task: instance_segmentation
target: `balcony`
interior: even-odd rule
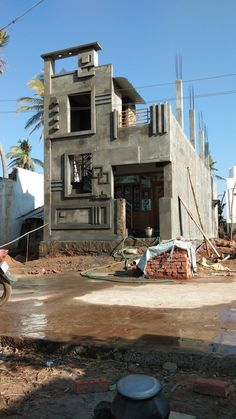
[[[141,125],[145,125],[150,123],[150,109],[146,108],[141,108],[143,109],[128,109],[119,113],[118,120],[118,124],[119,128],[135,127]]]

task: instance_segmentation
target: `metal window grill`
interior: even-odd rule
[[[134,127],[138,125],[142,125],[149,124],[150,122],[150,110],[147,108],[143,108],[141,109],[128,109],[119,113],[119,127]]]

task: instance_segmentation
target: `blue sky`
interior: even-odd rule
[[[181,54],[183,62],[183,80],[193,80],[208,77],[212,79],[184,83],[184,94],[188,96],[189,86],[193,85],[196,97],[195,106],[197,114],[201,111],[207,127],[211,153],[218,169],[218,174],[227,178],[229,168],[236,164],[236,50],[235,46],[236,34],[235,18],[236,14],[236,4],[235,0],[160,0],[91,0],[87,2],[78,0],[44,0],[43,2],[9,28],[10,42],[1,52],[8,64],[5,74],[0,77],[0,142],[7,153],[10,147],[28,136],[23,126],[29,114],[15,114],[16,100],[22,96],[30,96],[33,92],[25,86],[29,80],[41,72],[43,64],[40,54],[95,41],[99,42],[103,48],[99,55],[99,64],[113,63],[115,76],[126,76],[138,90],[148,103],[169,100],[174,108],[174,97],[175,65],[175,54]],[[4,26],[35,4],[38,0],[0,0],[0,28]],[[39,132],[29,138],[34,146],[32,156],[43,159],[43,141],[39,142]],[[189,108],[189,99],[184,100],[186,116]],[[220,193],[224,185],[224,181],[219,183]],[[189,128],[186,121],[186,134]],[[163,86],[157,84],[171,83]]]

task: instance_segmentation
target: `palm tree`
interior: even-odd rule
[[[33,171],[35,171],[35,164],[39,165],[39,166],[43,167],[43,164],[41,160],[30,157],[30,154],[32,150],[32,145],[30,144],[28,139],[24,139],[26,140],[18,141],[19,145],[20,146],[12,146],[10,147],[10,151],[11,152],[7,153],[7,158],[9,158],[13,161],[11,161],[8,166],[9,168],[13,168],[17,167]]]
[[[212,173],[218,171],[218,170],[215,166],[217,162],[213,160],[211,153],[209,153],[209,168],[211,172]]]
[[[7,178],[7,170],[6,159],[5,155],[3,151],[2,145],[0,143],[0,154],[2,165],[3,178]],[[3,30],[0,30],[0,48],[3,48],[7,43],[9,39],[9,35]],[[6,62],[2,59],[0,57],[0,74],[3,74],[4,71],[6,66]]]
[[[1,30],[0,33],[0,48],[3,48],[7,43],[9,39],[9,35],[3,30]],[[6,62],[2,59],[0,57],[0,73],[1,75],[4,71],[6,66]]]
[[[19,107],[15,112],[34,112],[33,116],[28,119],[25,125],[25,129],[32,128],[30,135],[36,130],[42,127],[44,122],[43,116],[44,98],[44,78],[42,74],[36,78],[29,81],[26,85],[35,91],[34,97],[21,97],[17,102],[17,104],[26,104]],[[40,139],[42,138],[43,132],[40,133]]]

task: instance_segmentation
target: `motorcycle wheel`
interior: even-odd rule
[[[11,295],[12,288],[10,284],[5,282],[1,282],[0,280],[0,306],[4,305],[9,299]]]

